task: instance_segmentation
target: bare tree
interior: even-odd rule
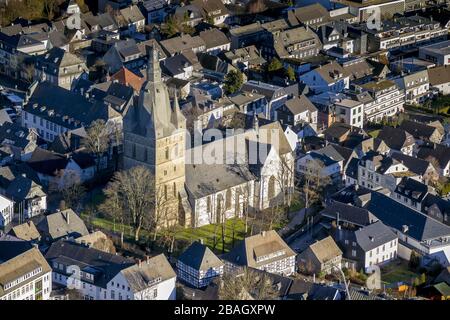
[[[152,172],[144,166],[137,166],[125,171],[120,171],[115,174],[113,179],[105,190],[106,198],[105,202],[113,202],[110,206],[118,205],[119,207],[129,219],[133,228],[135,241],[139,241],[139,235],[145,221],[151,220],[151,216],[155,211],[155,181]],[[117,195],[112,196],[115,192]]]
[[[78,212],[82,208],[82,204],[81,200],[85,194],[86,190],[82,183],[81,179],[79,175],[76,171],[70,170],[61,170],[57,175],[49,184],[49,191],[61,194],[63,199],[65,208],[71,208]]]
[[[219,289],[219,300],[247,300],[251,299],[260,300],[272,300],[277,299],[279,295],[274,284],[266,272],[261,272],[246,268],[244,268],[242,272],[238,274],[232,273],[225,274],[222,279]]]
[[[303,171],[300,179],[298,179],[299,185],[304,196],[305,204],[305,208],[309,208],[312,203],[320,198],[320,193],[324,187],[330,183],[331,181],[329,177],[322,174],[323,166],[319,163],[315,161],[308,161]]]
[[[104,191],[107,200],[100,204],[99,210],[108,216],[112,217],[113,223],[113,231],[115,231],[116,226],[116,222],[118,222],[120,231],[120,241],[121,247],[123,247],[124,241],[125,226],[125,222],[127,217],[122,202],[121,204],[122,199],[116,189],[116,185],[111,185],[111,182]]]
[[[98,173],[100,166],[100,160],[104,153],[108,150],[110,139],[110,134],[108,133],[108,129],[104,120],[98,119],[93,122],[86,130],[86,136],[83,140],[83,146],[87,148],[90,152],[94,154],[96,159],[96,169]]]

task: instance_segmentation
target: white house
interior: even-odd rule
[[[358,101],[347,99],[343,99],[335,102],[332,107],[333,112],[334,120],[339,122],[343,122],[355,127],[363,128],[364,118],[364,107],[363,103]]]
[[[237,245],[227,254],[223,256],[226,270],[230,272],[241,267],[249,267],[285,276],[289,276],[295,273],[296,267],[295,262],[296,254],[281,238],[276,231],[270,230],[246,238]]]
[[[16,241],[0,241],[0,300],[49,300],[52,289],[52,271],[49,265],[39,250],[32,245],[26,246],[18,246]]]
[[[206,246],[202,242],[194,241],[181,255],[177,261],[177,271],[178,279],[186,282],[198,288],[207,286],[212,280],[223,275],[224,269],[224,263]]]
[[[0,228],[4,228],[9,225],[12,221],[14,216],[14,202],[11,200],[2,195],[0,195]]]
[[[176,296],[175,286],[176,274],[163,254],[136,263],[132,260],[116,255],[111,254],[70,241],[59,241],[52,244],[45,257],[49,262],[53,270],[52,275],[54,282],[62,286],[70,286],[78,290],[85,300],[175,300]]]
[[[341,92],[345,89],[349,89],[349,75],[346,75],[343,68],[335,61],[334,61],[327,64],[322,66],[322,65],[300,76],[299,80],[304,83],[315,93],[320,93],[329,91],[334,92]]]

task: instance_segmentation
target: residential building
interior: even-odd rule
[[[341,227],[338,225],[333,231],[333,237],[343,252],[343,257],[351,261],[355,261],[357,270],[363,269],[368,273],[373,265],[383,265],[396,259],[398,254],[398,237],[391,229],[378,220],[361,228]]]
[[[44,80],[71,91],[73,82],[81,78],[87,79],[88,70],[83,60],[82,60],[74,54],[56,47],[51,49],[46,53],[37,57],[34,69],[34,78],[37,80]]]
[[[52,274],[53,282],[64,287],[71,285],[76,286],[85,300],[175,300],[176,296],[175,287],[176,274],[163,254],[136,263],[132,260],[124,258],[118,255],[108,253],[73,242],[61,240],[52,244],[45,256],[52,268]]]
[[[432,161],[434,166],[438,166],[439,175],[445,177],[450,176],[450,148],[446,146],[441,144],[430,143],[426,143],[418,147],[417,153],[417,157],[424,160]]]
[[[442,28],[439,22],[418,16],[411,16],[407,17],[401,17],[390,20],[384,20],[380,29],[371,29],[364,27],[365,32],[368,33],[368,47],[369,51],[374,52],[381,50],[390,50],[400,48],[405,49],[417,47],[430,43],[445,40],[448,32],[447,28]]]
[[[304,83],[316,94],[324,92],[335,92],[337,93],[349,88],[349,76],[344,74],[344,69],[336,62],[334,61],[324,65],[316,68],[300,76],[299,80]]]
[[[417,121],[409,120],[403,120],[399,127],[412,135],[416,140],[419,145],[424,142],[439,143],[442,141],[444,134],[442,127],[440,128],[426,124]]]
[[[15,226],[11,228],[9,234],[19,239],[33,243],[39,243],[41,239],[41,236],[35,225],[33,221],[32,222],[31,220],[24,223]]]
[[[371,212],[386,225],[392,229],[397,234],[399,242],[398,256],[405,259],[410,259],[411,248],[423,256],[422,263],[427,264],[430,260],[437,259],[444,267],[449,265],[448,259],[450,247],[450,227],[418,211],[412,209],[396,201],[389,197],[378,192],[372,192],[367,208]]]
[[[332,112],[333,122],[343,122],[356,127],[363,128],[364,116],[364,107],[363,103],[358,101],[347,99],[343,99],[335,102],[331,107]]]
[[[4,229],[10,225],[14,217],[14,201],[11,200],[2,195],[0,195],[0,229]]]
[[[168,14],[169,5],[169,1],[165,0],[144,0],[141,6],[142,11],[145,13],[145,16],[147,24],[156,23],[162,23]]]
[[[221,31],[215,28],[210,29],[199,32],[199,36],[205,43],[206,53],[216,55],[222,52],[229,51],[231,46],[231,43],[227,36]]]
[[[329,236],[308,246],[308,248],[299,254],[297,258],[300,270],[304,270],[305,273],[312,274],[329,274],[341,268],[342,264],[342,252],[334,241],[332,237]]]
[[[28,242],[16,238],[9,240],[0,240],[0,300],[49,300],[52,290],[52,283],[51,268],[39,250]]]
[[[322,45],[317,35],[311,29],[299,26],[292,29],[284,30],[282,31],[266,32],[265,38],[261,45],[261,54],[268,60],[274,58],[283,59],[290,58],[305,59],[316,56],[322,48]]]
[[[291,99],[287,100],[283,105],[276,110],[276,120],[280,121],[282,124],[295,126],[301,123],[309,123],[313,128],[317,130],[318,116],[318,111],[314,104],[304,95],[300,95],[299,97],[296,96]]]
[[[249,267],[269,272],[286,276],[292,275],[295,271],[295,260],[296,254],[281,238],[274,229],[269,231],[264,231],[259,234],[247,237],[236,246],[228,253],[223,256],[226,270],[230,269],[231,270],[241,267]]]
[[[429,45],[419,47],[419,58],[430,61],[434,62],[437,66],[450,65],[450,41],[442,41],[437,43]]]
[[[358,184],[363,187],[374,190],[385,188],[393,191],[402,177],[409,174],[406,166],[400,162],[389,157],[370,151],[359,160],[358,179]]]
[[[426,69],[421,71],[417,72],[406,75],[395,80],[397,84],[405,93],[405,99],[406,103],[415,104],[421,104],[432,96],[429,90],[430,86],[429,87],[428,73]]]
[[[446,95],[450,94],[450,70],[446,65],[438,67],[428,69],[428,74],[430,86],[430,89],[437,89],[441,95]]]
[[[404,130],[400,128],[395,128],[387,126],[384,126],[381,130],[378,135],[378,139],[383,140],[390,149],[391,153],[396,152],[400,152],[406,155],[412,156],[415,145],[415,139],[411,134]]]
[[[415,210],[422,211],[422,203],[425,198],[429,192],[432,193],[432,187],[427,186],[427,185],[409,177],[404,177],[397,186],[395,190],[391,193],[391,197],[395,200]]]
[[[164,40],[160,42],[162,48],[168,56],[173,56],[177,54],[183,53],[185,51],[193,51],[194,53],[203,52],[206,50],[206,44],[204,40],[199,36],[195,36],[193,37],[188,34],[185,34],[180,36]]]
[[[267,109],[265,115],[268,119],[274,119],[275,117],[276,110],[283,105],[286,101],[288,97],[288,93],[285,88],[267,83],[262,82],[260,81],[250,80],[242,85],[241,90],[245,92],[253,94],[256,93],[265,96],[268,104]]]
[[[224,264],[208,247],[197,241],[195,241],[183,252],[177,260],[177,273],[178,279],[184,281],[193,286],[199,288],[208,286],[214,279],[223,275],[224,269]]]
[[[377,82],[371,82],[361,85],[361,93],[353,95],[353,98],[364,103],[364,112],[366,121],[377,122],[381,121],[383,119],[389,118],[399,113],[404,111],[405,98],[405,94],[394,81],[388,80],[382,80]]]
[[[46,216],[38,223],[36,227],[40,233],[44,241],[48,243],[51,243],[63,238],[76,238],[87,235],[89,233],[82,219],[71,209],[67,209]]]

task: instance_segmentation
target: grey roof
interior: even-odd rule
[[[439,164],[439,165],[442,169],[445,168],[450,160],[450,148],[444,145],[431,143],[427,143],[420,146],[419,145],[419,149],[417,153],[417,157],[423,159],[427,160],[429,158],[434,158]]]
[[[399,194],[412,200],[416,202],[421,203],[423,199],[424,199],[428,192],[428,187],[427,185],[416,180],[408,177],[403,177],[402,179],[395,189],[395,193]]]
[[[406,131],[412,135],[417,139],[426,140],[430,139],[430,138],[437,129],[435,127],[416,121],[405,120],[400,124],[400,128]]]
[[[387,196],[377,192],[372,192],[370,201],[367,208],[370,211],[386,225],[402,232],[404,225],[408,226],[407,235],[419,241],[423,241],[437,239],[441,237],[450,236],[450,227],[443,224],[421,213],[403,205]]]
[[[135,293],[140,292],[146,289],[156,283],[177,277],[170,264],[164,254],[160,254],[134,265],[128,267],[120,271],[128,282],[128,283]]]
[[[339,215],[339,221],[344,221],[355,225],[362,226],[366,226],[378,220],[379,219],[366,209],[357,207],[349,204],[345,204],[337,201],[333,201],[332,203],[320,212],[321,215],[332,219],[337,219]]]
[[[378,221],[355,231],[356,241],[362,249],[366,252],[378,247],[382,245],[390,242],[398,238],[396,234],[388,227],[381,222],[382,221]]]
[[[56,240],[63,237],[73,237],[75,238],[89,234],[89,233],[82,219],[71,209],[68,209],[63,211],[57,212],[46,216],[42,221],[38,223],[37,228],[40,232],[50,236],[52,240]]]
[[[389,147],[396,150],[400,150],[401,148],[415,144],[415,141],[413,136],[404,130],[400,128],[395,128],[386,126],[378,133],[378,138],[383,140]]]
[[[200,38],[202,38],[206,45],[206,49],[213,48],[218,46],[222,46],[230,43],[230,41],[227,37],[223,32],[216,28],[213,28],[208,30],[202,31],[199,34]]]
[[[247,182],[256,179],[249,170],[247,165],[231,164],[190,164],[185,167],[186,173],[186,186],[190,193],[196,198],[200,198],[221,191],[226,190],[230,188]]]
[[[133,6],[130,6],[120,10],[120,13],[124,19],[127,23],[134,23],[143,20],[145,20],[145,18],[139,9],[136,5],[131,5]]]
[[[111,254],[70,241],[60,240],[51,245],[45,256],[45,257],[50,263],[55,262],[59,262],[68,265],[78,265],[82,271],[87,269],[95,272],[94,279],[94,284],[103,288],[106,288],[107,283],[117,275],[122,270],[134,264],[132,260],[127,259],[118,255]]]
[[[182,253],[178,260],[184,264],[191,267],[196,270],[208,271],[209,269],[223,266],[224,264],[208,247],[204,245],[197,241],[195,241]]]
[[[28,199],[30,200],[36,198],[44,197],[46,195],[41,186],[36,183],[32,180],[23,176],[19,176],[13,180],[5,191],[6,194],[16,202]]]
[[[296,255],[294,251],[283,241],[276,231],[272,230],[248,237],[247,237],[236,246],[228,253],[223,256],[223,259],[236,265],[256,268],[274,261],[281,260]],[[281,254],[269,259],[257,262],[256,258],[282,252]]]
[[[412,172],[419,175],[424,175],[429,167],[431,163],[427,161],[422,159],[406,155],[402,153],[396,152],[391,154],[391,158],[392,158],[400,162],[404,165]]]
[[[91,102],[84,97],[58,86],[56,86],[48,82],[39,82],[32,93],[28,103],[22,108],[27,112],[43,118],[49,121],[70,129],[78,128],[84,125],[86,126],[96,119],[98,110],[108,108],[104,105],[99,103],[95,104]]]
[[[326,263],[331,260],[339,256],[342,256],[342,252],[337,245],[331,236],[325,238],[310,245],[309,248],[313,253],[319,261],[321,263]]]
[[[286,101],[285,103],[286,107],[290,110],[293,115],[296,115],[302,113],[306,111],[312,112],[316,112],[318,110],[317,109],[311,101],[304,95],[300,95],[299,97],[295,97]]]

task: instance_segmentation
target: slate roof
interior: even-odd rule
[[[236,265],[245,266],[256,268],[271,262],[287,258],[296,255],[294,251],[283,241],[276,231],[270,230],[263,233],[247,237],[236,246],[228,253],[223,256],[223,259]],[[256,261],[256,257],[260,256],[269,255],[273,253],[281,251],[282,249],[285,253],[270,259],[259,262]]]
[[[325,263],[337,257],[342,255],[342,252],[337,245],[331,236],[329,236],[325,238],[310,245],[309,248],[320,262],[321,263]]]
[[[299,97],[295,97],[286,101],[285,104],[286,106],[293,115],[296,115],[302,113],[306,111],[312,112],[316,112],[318,110],[317,109],[313,103],[304,95],[300,95]]]
[[[186,166],[186,186],[190,193],[196,198],[201,198],[208,195],[234,187],[255,179],[255,178],[249,170],[247,165],[241,165],[237,164],[233,165],[229,164],[190,164]]]
[[[412,200],[416,202],[421,203],[424,199],[428,192],[428,186],[414,179],[407,177],[403,177],[395,189],[395,193],[399,194]]]
[[[409,170],[410,171],[418,175],[422,175],[423,176],[426,172],[430,165],[428,161],[418,158],[406,155],[402,153],[396,152],[391,154],[391,158],[392,158],[400,162],[406,166]]]
[[[48,235],[54,240],[64,237],[73,237],[75,238],[89,234],[89,233],[82,219],[71,209],[65,210],[48,215],[41,221],[38,223],[37,228],[42,234]]]
[[[47,82],[39,82],[33,92],[28,102],[24,107],[24,111],[41,117],[49,121],[70,129],[74,129],[84,125],[87,126],[93,121],[97,119],[98,109],[107,109],[102,103],[95,105],[84,97],[65,89]]]
[[[424,214],[407,207],[385,195],[377,192],[371,192],[371,199],[367,207],[367,209],[371,212],[386,225],[402,232],[404,225],[408,226],[407,235],[421,242],[422,241],[437,239],[441,237],[450,236],[450,227],[443,224],[429,217]]]
[[[207,271],[212,268],[217,268],[223,266],[224,264],[208,247],[204,245],[197,241],[195,241],[182,253],[178,260],[184,264],[191,267],[196,270]]]
[[[366,252],[367,252],[382,245],[390,242],[398,238],[396,234],[388,227],[380,221],[376,222],[359,229],[355,233],[356,240],[360,247]]]
[[[437,129],[436,128],[417,121],[404,120],[400,125],[400,128],[406,131],[412,135],[417,139],[425,140],[429,140],[433,134]]]
[[[199,34],[200,38],[202,38],[206,45],[206,49],[215,48],[213,47],[222,46],[230,43],[230,41],[226,35],[223,32],[216,28],[213,28],[208,30],[202,31]]]
[[[332,203],[320,212],[321,215],[330,218],[334,220],[337,219],[339,213],[339,221],[344,221],[355,225],[362,226],[366,226],[378,220],[379,219],[366,209],[357,207],[352,205],[336,201],[333,201]]]
[[[22,176],[19,176],[12,181],[4,192],[16,202],[18,202],[27,199],[32,199],[36,197],[42,197],[46,196],[45,192],[42,189],[42,187],[30,179]]]
[[[401,148],[415,144],[415,141],[413,136],[404,130],[400,128],[395,128],[387,126],[384,126],[378,134],[378,138],[384,141],[388,146],[390,148],[397,150],[401,150]]]
[[[146,289],[154,283],[160,282],[176,277],[176,273],[175,273],[167,259],[163,253],[158,255],[150,258],[134,265],[128,267],[120,271],[121,272],[134,292],[135,293],[140,292]]]
[[[69,241],[59,240],[51,245],[44,257],[51,263],[58,262],[68,265],[78,265],[82,271],[88,268],[90,271],[95,270],[94,283],[95,285],[106,289],[106,284],[122,270],[133,265],[133,261],[118,255],[106,253],[102,251]]]
[[[28,221],[24,223],[16,226],[15,226],[11,229],[10,233],[12,233],[18,238],[26,241],[30,241],[37,240],[41,237],[33,221]]]
[[[450,68],[447,64],[443,66],[436,67],[434,68],[428,69],[429,81],[431,86],[434,86],[449,83],[450,81]]]
[[[450,160],[450,148],[446,146],[439,144],[430,143],[426,144],[420,145],[417,153],[417,157],[425,160],[429,158],[429,157],[433,158],[438,162],[441,169],[445,168]]]
[[[33,247],[27,242],[24,241],[24,246],[15,241],[0,241],[0,297],[17,289],[17,285],[5,290],[5,285],[30,272],[35,270],[40,267],[42,271],[27,279],[26,281],[30,282],[39,277],[47,273],[51,272],[51,268],[41,253],[37,248]],[[21,286],[25,285],[22,281]]]
[[[34,151],[31,156],[31,157],[27,162],[30,167],[37,172],[43,174],[55,176],[59,170],[64,170],[67,165],[69,160],[66,156],[49,151],[38,147]]]

